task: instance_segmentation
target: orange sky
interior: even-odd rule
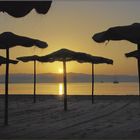
[[[139,9],[140,1],[135,1],[131,2],[131,1],[102,1],[103,0],[95,1],[77,1],[72,1],[68,0],[66,1],[60,0],[62,1],[54,1],[50,10],[47,15],[38,15],[33,11],[26,17],[17,19],[10,16],[6,14],[0,13],[0,29],[1,33],[5,31],[9,31],[13,32],[17,34],[39,39],[47,42],[50,46],[46,49],[42,50],[34,47],[30,48],[15,47],[10,50],[10,57],[14,59],[17,57],[25,55],[33,55],[35,54],[40,55],[44,55],[62,48],[67,48],[72,50],[85,52],[94,55],[106,57],[114,59],[114,65],[96,65],[95,69],[97,74],[124,74],[133,75],[137,74],[137,64],[135,58],[130,58],[128,59],[124,57],[124,54],[131,51],[136,49],[136,45],[126,41],[114,42],[110,41],[108,45],[102,44],[98,44],[92,40],[91,36],[95,33],[105,30],[111,26],[122,25],[126,25],[131,24],[135,22],[140,22],[139,14],[140,12],[140,7]],[[62,66],[61,62],[54,62],[56,63],[45,64],[37,63],[37,69],[38,73],[42,73],[53,72],[57,73]],[[68,73],[69,72],[91,73],[91,64],[79,64],[75,62],[69,62],[67,66]],[[10,65],[10,73],[33,73],[33,63],[21,63],[21,62],[17,65]],[[5,73],[5,66],[3,65],[0,69],[1,73]],[[5,56],[5,50],[0,50],[1,55]]]

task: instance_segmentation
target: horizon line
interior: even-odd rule
[[[127,74],[93,74],[96,75],[102,75],[115,76],[138,76],[136,75],[138,74],[134,75],[129,74],[131,75]],[[33,75],[33,73],[10,73],[8,74],[17,75],[21,75],[19,74],[24,75]],[[63,75],[63,73],[55,73],[51,72],[53,73],[49,72],[47,73],[38,73],[35,75],[46,74],[52,74]],[[66,73],[69,74],[78,74],[91,75],[90,73],[85,73],[71,72]],[[0,76],[5,75],[4,73],[2,74],[0,74]]]

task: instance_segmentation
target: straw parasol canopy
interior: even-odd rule
[[[33,56],[29,56],[17,57],[17,60],[19,60],[23,62],[24,62],[37,61],[39,58],[39,56],[35,55],[31,55]]]
[[[33,101],[35,104],[36,100],[36,61],[38,60],[39,56],[35,55],[31,56],[27,56],[19,57],[16,59],[19,60],[23,62],[32,62],[33,60],[34,64],[34,95],[33,98],[34,96]]]
[[[39,39],[34,39],[27,37],[17,35],[11,32],[4,32],[0,34],[0,42],[1,46],[0,44],[0,49],[7,49],[17,46],[21,46],[28,47],[37,46],[39,48],[46,48],[48,46],[46,42],[38,40]]]
[[[120,26],[112,27],[105,31],[98,33],[94,35],[93,35],[92,39],[93,37],[93,40],[99,43],[103,43],[103,42],[112,40],[117,41],[122,40],[126,40],[136,44],[140,44],[140,23],[135,23],[130,25],[124,26]]]
[[[0,65],[5,64],[6,64],[7,59],[4,57],[0,56]],[[9,59],[8,62],[12,64],[17,64],[19,62],[17,60],[13,60]]]
[[[17,35],[11,32],[3,32],[5,33],[1,33],[0,36],[0,49],[5,49],[6,51],[6,58],[9,59],[9,49],[16,46],[30,47],[35,46],[39,48],[43,48],[42,49],[47,47],[48,46],[46,42],[41,41],[37,39],[34,39],[22,36]],[[8,87],[9,71],[9,64],[7,60],[6,67],[5,83],[5,125],[8,125]]]
[[[94,72],[93,69],[93,64],[96,63],[97,63],[97,59],[99,64],[100,63],[113,63],[112,60],[108,59],[105,59],[105,57],[103,61],[103,57],[101,60],[101,57],[94,57],[91,55],[85,53],[77,52],[66,49],[61,49],[57,51],[52,53],[45,56],[40,57],[39,60],[41,62],[50,62],[59,61],[63,62],[64,82],[64,109],[66,112],[67,108],[67,84],[66,67],[66,62],[69,61],[76,61],[82,63],[86,62],[91,63],[92,63],[92,77],[93,77]],[[93,88],[94,79],[92,78],[92,104],[93,102],[93,90],[94,86]]]
[[[89,54],[80,52],[75,52],[78,54],[74,57],[76,58],[78,62],[83,63],[92,63],[97,64],[104,63],[109,64],[113,64],[113,60],[111,59],[106,58],[98,56],[94,56]]]
[[[46,14],[50,8],[51,6],[52,0],[48,0],[50,1],[0,1],[0,12],[5,12],[12,16],[17,18],[27,16],[25,15],[29,14],[34,8],[35,10],[38,14]]]
[[[124,26],[120,26],[109,28],[108,30],[98,33],[94,35],[93,35],[92,39],[97,42],[100,43],[111,40],[117,41],[122,40],[126,40],[133,43],[137,44],[138,51],[140,51],[140,23],[135,23],[130,25]],[[138,63],[138,67],[139,83],[139,98],[140,96],[140,59],[137,59]]]
[[[64,62],[69,61],[75,60],[75,54],[76,52],[66,49],[61,49],[59,50],[54,52],[50,54],[43,56],[39,58],[39,61],[43,62],[47,62],[62,61],[66,61]]]

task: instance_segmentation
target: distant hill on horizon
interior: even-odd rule
[[[112,75],[96,75],[95,73],[95,82],[113,82],[114,80],[118,80],[120,82],[138,82],[138,76],[136,75],[114,75],[116,76]],[[44,73],[42,74],[37,74],[37,82],[40,83],[58,83],[63,82],[63,76],[62,74],[54,73]],[[27,74],[19,73],[17,74],[10,74],[10,75],[9,79],[10,83],[32,83],[33,81],[33,74]],[[74,73],[70,72],[72,73],[67,73],[67,76],[68,82],[78,83],[79,82],[91,82],[91,76],[90,74],[78,73]],[[0,83],[4,83],[5,77],[5,75],[0,75]]]

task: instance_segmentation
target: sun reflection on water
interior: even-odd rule
[[[63,95],[63,84],[61,83],[59,83],[59,95]]]

